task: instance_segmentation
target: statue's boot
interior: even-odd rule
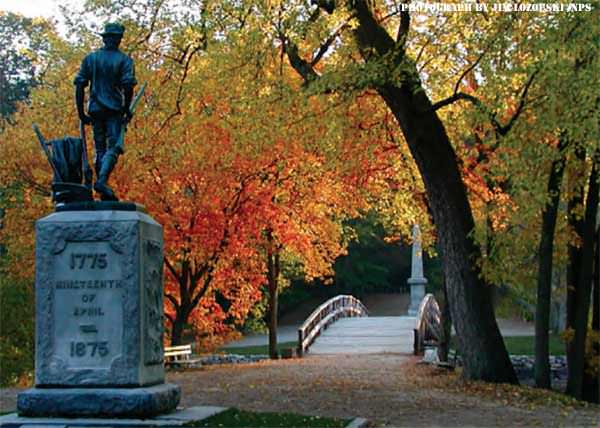
[[[111,153],[106,153],[102,160],[102,164],[100,170],[98,174],[98,178],[94,185],[94,190],[101,195],[101,200],[106,201],[119,201],[112,189],[108,185],[107,183],[111,173],[116,165],[118,156]]]

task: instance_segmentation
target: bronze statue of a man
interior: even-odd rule
[[[133,95],[133,89],[137,82],[135,78],[134,65],[131,58],[118,49],[125,29],[120,23],[108,23],[101,34],[104,44],[102,48],[87,55],[83,60],[79,71],[74,80],[76,88],[75,95],[78,114],[80,119],[84,125],[92,124],[95,149],[95,169],[97,178],[93,189],[100,194],[101,200],[117,200],[113,191],[108,185],[108,179],[116,164],[119,156],[123,152],[122,129],[131,118],[132,113],[129,109]],[[88,110],[86,115],[84,107],[85,88],[90,84]]]

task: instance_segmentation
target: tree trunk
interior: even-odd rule
[[[467,378],[490,381],[518,383],[497,325],[491,300],[491,287],[481,279],[481,273],[476,263],[479,257],[479,250],[471,237],[474,224],[464,185],[461,178],[455,154],[441,122],[436,114],[419,114],[415,107],[422,103],[413,99],[414,106],[403,105],[406,98],[426,98],[424,93],[412,95],[407,89],[387,87],[381,93],[401,125],[410,149],[419,168],[426,187],[444,257],[444,271],[448,286],[448,300],[465,364],[464,374]],[[431,106],[430,100],[423,99],[423,107]]]
[[[172,325],[171,336],[171,346],[177,346],[182,345],[182,340],[183,332],[185,324],[185,319],[182,319],[178,312]]]
[[[443,284],[444,299],[443,306],[441,310],[441,334],[442,336],[440,346],[440,351],[439,355],[440,361],[444,362],[448,362],[448,354],[450,345],[451,335],[451,324],[452,324],[449,304],[448,299],[447,288],[445,280]]]
[[[279,265],[280,261],[278,252],[273,247],[273,239],[272,234],[269,230],[267,233],[268,244],[267,257],[267,274],[269,298],[268,306],[269,316],[268,324],[269,336],[269,354],[272,359],[278,359],[279,357],[277,346],[277,326],[278,304],[278,285]]]
[[[596,228],[596,235],[594,272],[592,300],[593,304],[592,315],[592,330],[596,339],[592,346],[592,354],[596,359],[600,359],[600,268],[600,229]],[[598,367],[590,367],[586,365],[584,369],[583,399],[590,402],[596,403],[600,403],[600,375]]]
[[[539,247],[539,261],[537,281],[537,296],[535,320],[535,362],[534,369],[536,386],[543,388],[551,388],[551,383],[549,357],[549,322],[551,298],[553,260],[553,251],[554,237],[558,207],[560,199],[560,190],[564,169],[565,157],[562,152],[559,158],[552,162],[547,188],[547,193],[550,198],[545,207],[543,213],[541,235]],[[559,150],[564,150],[564,144],[559,144]]]
[[[600,228],[597,226],[596,233],[595,254],[593,288],[593,302],[592,329],[600,332]]]
[[[593,284],[593,304],[592,329],[600,332],[600,227],[597,227],[596,232],[595,255],[595,260],[594,264],[595,266]]]
[[[579,206],[583,206],[584,202],[584,186],[585,178],[583,177],[586,152],[582,146],[576,144],[574,152],[574,162],[575,166],[573,176],[570,180],[575,182],[576,187],[573,194],[567,205],[567,218],[570,231],[579,237],[583,237],[583,221],[577,211]],[[577,291],[582,254],[580,246],[570,242],[567,247],[568,256],[567,273],[566,306],[567,311],[566,316],[566,331],[574,331],[576,323],[575,318],[577,310],[576,303]],[[576,352],[574,337],[572,337],[566,344],[568,379],[572,379],[575,375],[572,370],[575,366]]]
[[[569,200],[567,206],[567,219],[570,232],[575,234],[579,237],[583,237],[583,221],[577,213],[578,207],[584,203],[584,179],[583,175],[586,152],[580,145],[575,145],[574,156],[575,170],[574,177],[570,177],[570,181],[574,181],[576,187],[573,195]],[[576,308],[576,290],[578,282],[579,267],[581,262],[581,250],[580,246],[569,243],[567,247],[568,258],[567,269],[566,310],[566,329],[570,330],[574,329]],[[574,355],[573,340],[566,343],[566,353],[568,362],[574,359]]]
[[[472,237],[474,222],[465,187],[461,177],[457,158],[445,129],[418,78],[416,67],[404,58],[402,68],[412,68],[403,72],[404,79],[401,84],[385,83],[376,87],[398,122],[424,182],[442,252],[451,313],[464,363],[463,373],[466,378],[494,382],[518,383],[517,379],[495,319],[489,285],[482,278],[477,262],[480,256],[480,250]],[[350,2],[356,13],[359,25],[356,30],[356,39],[367,63],[375,50],[378,60],[398,49],[396,43],[374,18],[366,2]]]
[[[579,399],[583,398],[583,384],[585,360],[585,345],[587,333],[592,283],[596,225],[600,187],[598,179],[600,163],[598,159],[600,152],[595,152],[592,169],[589,180],[588,194],[586,199],[582,238],[581,255],[574,298],[574,305],[575,313],[572,317],[573,321],[574,337],[571,343],[571,352],[569,356],[568,367],[567,394]]]
[[[278,291],[276,286],[272,288],[269,284],[269,354],[272,359],[278,359],[277,340],[277,323],[278,301]]]

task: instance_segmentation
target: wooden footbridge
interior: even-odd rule
[[[398,316],[370,317],[367,308],[355,297],[348,295],[342,295],[332,298],[315,309],[298,330],[298,355],[313,354],[359,354],[382,353],[419,353],[425,344],[433,344],[440,339],[440,310],[432,294],[428,294],[423,299],[416,316]]]

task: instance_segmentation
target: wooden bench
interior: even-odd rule
[[[202,360],[198,359],[191,359],[192,352],[192,348],[191,344],[177,346],[165,347],[164,358],[165,366],[170,367],[190,366],[198,363]]]

